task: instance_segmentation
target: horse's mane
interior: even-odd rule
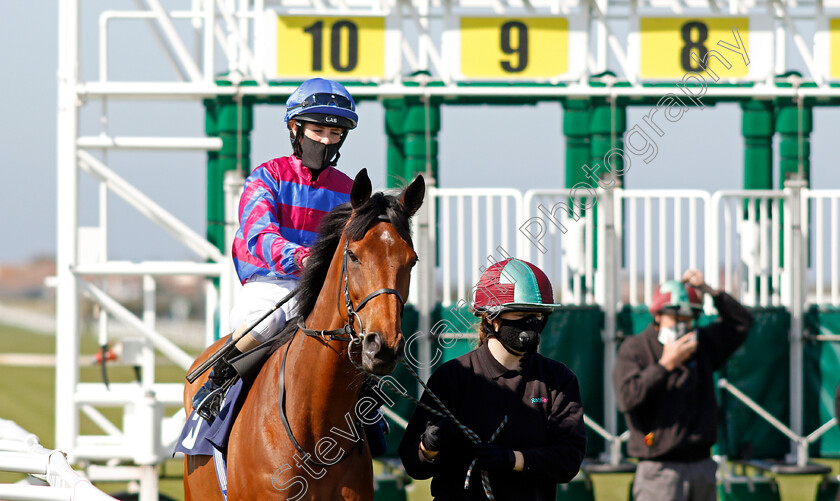
[[[322,219],[318,231],[319,235],[312,248],[298,285],[296,316],[307,317],[313,310],[325,281],[328,271],[342,234],[346,234],[349,241],[361,240],[372,225],[386,218],[405,241],[412,245],[409,222],[410,216],[395,192],[376,192],[354,213],[350,203],[345,203],[336,207]],[[289,327],[283,330],[275,344],[275,348],[286,343],[298,329]]]

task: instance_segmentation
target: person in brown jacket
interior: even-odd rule
[[[668,281],[659,286],[653,297],[650,312],[655,319],[642,333],[626,338],[619,350],[613,375],[618,407],[624,413],[630,433],[628,448],[629,455],[640,459],[635,476],[633,494],[635,501],[711,501],[716,499],[716,463],[710,458],[710,449],[717,440],[718,408],[715,400],[713,375],[745,340],[752,323],[750,312],[727,293],[711,289],[705,282],[700,271],[688,270],[681,281]],[[694,327],[701,310],[703,293],[709,293],[720,316],[718,321],[706,327]]]

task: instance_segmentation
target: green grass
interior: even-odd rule
[[[11,419],[40,438],[42,445],[49,448],[54,447],[55,370],[51,367],[13,367],[0,365],[0,418]],[[0,353],[15,353],[54,354],[55,338],[0,325]],[[599,474],[592,477],[597,500],[626,501],[632,474]],[[820,476],[777,477],[783,501],[813,501]],[[182,478],[183,466],[180,460],[169,460],[161,466],[160,492],[179,501],[183,499]],[[184,375],[183,370],[173,365],[160,365],[156,367],[157,381],[182,382]],[[409,501],[426,501],[431,499],[428,481],[416,481],[407,488]],[[111,382],[133,381],[133,371],[127,367],[111,366],[108,371]],[[101,381],[99,367],[88,366],[81,369],[80,381]],[[84,336],[81,342],[81,353],[92,355],[97,351],[96,340],[91,336]],[[98,484],[103,491],[111,493],[125,490],[126,486],[122,483]],[[80,426],[82,433],[98,433],[96,426],[82,415]],[[103,409],[103,414],[116,423],[120,423],[121,409]],[[24,477],[19,474],[0,472],[0,483],[14,482]],[[835,475],[840,471],[840,460],[818,460],[831,466]]]

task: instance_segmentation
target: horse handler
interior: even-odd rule
[[[418,406],[411,417],[399,448],[401,459],[409,475],[417,479],[432,478],[431,491],[436,500],[486,500],[490,491],[497,500],[555,500],[556,484],[570,481],[578,472],[585,453],[586,438],[579,386],[575,374],[563,364],[537,353],[541,332],[554,308],[551,284],[545,274],[534,265],[517,259],[508,259],[493,265],[484,272],[476,289],[473,311],[479,318],[479,346],[474,350],[442,365],[431,376],[420,402],[440,410],[428,391],[434,393],[457,420],[476,434],[480,443],[476,444],[452,419],[439,417]]]
[[[724,292],[711,289],[705,282],[701,271],[687,270],[681,281],[668,281],[657,287],[649,310],[654,320],[642,333],[627,338],[619,349],[614,370],[614,382],[618,407],[625,415],[630,434],[628,455],[639,458],[632,495],[636,501],[712,501],[716,499],[716,464],[710,457],[710,449],[717,440],[718,409],[714,393],[713,372],[721,368],[732,354],[745,340],[753,320],[751,314],[736,300]],[[692,329],[702,308],[701,292],[710,293],[721,320],[709,326]]]
[[[350,131],[356,127],[358,119],[353,98],[344,86],[332,80],[315,78],[304,81],[287,99],[285,119],[293,150],[293,155],[271,160],[261,165],[247,178],[239,207],[240,226],[236,233],[232,251],[235,268],[243,285],[231,314],[231,330],[242,329],[255,322],[297,286],[301,270],[305,265],[322,217],[338,205],[349,201],[353,180],[335,168],[340,155],[339,150]],[[293,298],[239,340],[232,351],[214,365],[207,382],[195,395],[192,402],[197,413],[210,423],[220,411],[224,383],[237,375],[229,360],[258,346],[278,333],[293,314],[296,302]]]

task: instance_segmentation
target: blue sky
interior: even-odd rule
[[[0,209],[3,213],[0,262],[21,262],[37,255],[54,255],[56,244],[56,117],[57,25],[58,9],[55,2],[5,2],[0,28],[0,59],[6,69],[0,84],[5,99],[0,127],[0,158],[4,180],[0,185]],[[440,141],[440,185],[446,187],[511,187],[524,190],[536,187],[563,187],[565,146],[561,133],[562,113],[558,104],[516,107],[464,106],[443,108]],[[669,125],[658,143],[660,155],[650,164],[635,160],[625,183],[630,188],[697,188],[709,191],[741,188],[743,180],[741,123],[738,105],[729,104],[703,110],[692,109],[678,122]],[[106,163],[200,233],[204,233],[206,155],[199,153],[109,152]],[[113,135],[203,136],[204,111],[200,103],[148,102],[112,103],[109,130]],[[110,217],[120,223],[112,229],[110,251],[112,259],[190,259],[192,254],[113,196]],[[385,154],[384,113],[378,102],[359,105],[360,127],[346,140],[339,167],[352,177],[362,166],[368,168],[375,186],[385,186]],[[114,55],[109,62],[115,77],[134,75],[146,80],[171,74],[162,57],[154,58],[156,47],[142,22],[113,33]],[[834,166],[834,133],[840,117],[840,110],[817,108],[812,139],[812,186],[816,188],[840,188],[840,176]],[[279,106],[256,107],[251,159],[254,165],[289,152],[290,148],[282,120],[283,108]],[[95,184],[82,175],[80,217],[83,224],[95,224],[97,211]],[[95,78],[96,50],[95,29],[82,30],[83,77]],[[83,1],[82,27],[95,27],[99,8],[134,8],[134,2]],[[81,114],[82,135],[99,133],[99,103],[86,104]],[[628,109],[628,128],[640,121],[647,109],[640,107]],[[133,64],[147,57],[161,65]]]

